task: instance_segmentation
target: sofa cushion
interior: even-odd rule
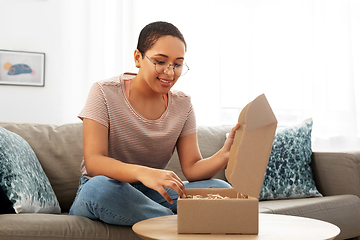
[[[308,119],[298,125],[292,126],[278,131],[275,136],[271,153],[259,199],[276,199],[297,198],[318,196],[322,196],[317,189],[314,183],[311,166],[310,168],[312,151],[311,144],[312,119]]]
[[[72,239],[76,240],[85,239],[90,240],[94,239],[99,240],[141,240],[132,230],[131,227],[111,225],[98,221],[94,221],[84,217],[61,214],[6,214],[4,215],[0,215],[0,239],[13,240],[17,240],[21,239],[32,240],[46,239],[57,240]]]
[[[83,156],[82,123],[77,123],[65,124],[60,126],[43,124],[0,123],[1,126],[19,135],[27,141],[34,151],[51,184],[59,202],[62,212],[68,212],[71,205],[75,197],[81,175],[80,170],[80,166]]]
[[[18,135],[5,129],[0,126],[0,185],[12,203],[16,213],[60,213],[60,209],[58,201],[48,179],[43,170],[35,154],[27,142]]]
[[[360,230],[359,226],[360,218],[360,198],[354,195],[339,195],[335,196],[320,197],[296,199],[273,200],[259,201],[259,212],[264,213],[280,214],[304,217],[316,219],[329,222],[338,226],[341,230],[341,234],[335,239],[346,239],[358,236],[360,236]]]
[[[325,196],[335,195],[350,194],[360,196],[360,151],[350,151],[348,152],[313,152],[312,157],[312,161],[311,165],[314,177],[314,180],[319,191]]]

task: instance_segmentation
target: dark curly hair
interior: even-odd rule
[[[187,47],[184,37],[177,27],[172,24],[167,22],[158,21],[149,24],[144,27],[141,31],[139,35],[138,41],[137,48],[142,54],[142,57],[144,57],[146,51],[150,49],[157,41],[160,37],[169,35],[172,36],[179,38],[185,45],[185,52]]]

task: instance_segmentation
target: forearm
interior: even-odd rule
[[[99,155],[92,155],[91,157],[85,158],[85,164],[87,168],[88,173],[92,176],[103,175],[121,182],[125,182],[129,183],[136,182],[142,182],[146,186],[158,192],[172,205],[173,201],[165,189],[167,187],[171,188],[178,193],[180,197],[186,197],[185,193],[185,189],[183,184],[180,178],[174,173],[170,171],[160,169],[156,169],[144,166],[133,164],[129,164],[107,157]]]
[[[131,183],[134,182],[141,182],[146,186],[158,192],[171,204],[173,201],[165,189],[167,187],[171,188],[179,194],[179,196],[185,197],[185,188],[180,178],[174,172],[133,164],[128,164],[118,160],[108,157],[108,128],[90,119],[84,119],[83,127],[84,143],[84,156],[86,169],[89,175],[92,176],[102,175],[123,182]]]
[[[225,167],[228,161],[228,155],[223,153],[223,148],[216,153],[212,156],[208,158],[199,160],[193,163],[195,164],[192,165],[185,169],[183,169],[185,177],[190,181],[196,181],[200,180],[209,179],[216,175],[219,171]]]
[[[146,167],[138,165],[132,164],[127,164],[109,157],[98,155],[93,155],[85,158],[85,163],[86,169],[89,175],[92,176],[102,175],[123,182],[128,182],[128,183],[141,181],[139,179],[139,172]]]
[[[190,181],[194,181],[208,179],[214,177],[219,171],[225,167],[228,162],[231,147],[235,135],[235,131],[241,126],[237,123],[232,129],[222,148],[216,153],[212,156],[206,159],[202,159],[199,148],[197,142],[197,137],[196,133],[191,135],[185,136],[178,139],[177,146],[178,154],[183,172],[186,178]]]

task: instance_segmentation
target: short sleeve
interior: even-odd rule
[[[109,127],[109,121],[108,106],[106,97],[104,92],[100,84],[98,83],[94,83],[91,88],[84,108],[82,110],[78,116],[82,121],[85,118],[93,120],[107,127]]]
[[[189,135],[196,133],[196,119],[194,110],[192,104],[190,104],[190,106],[188,116],[186,120],[181,133],[180,136],[181,137]]]

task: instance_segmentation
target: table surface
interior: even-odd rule
[[[227,235],[205,234],[177,234],[177,215],[154,218],[146,220],[136,223],[133,227],[134,232],[144,239],[159,239],[174,240],[197,239],[244,239],[248,240],[281,239],[304,239],[308,240],[317,239],[333,239],[340,233],[340,229],[336,226],[327,222],[308,218],[274,214],[259,214],[259,235]]]

